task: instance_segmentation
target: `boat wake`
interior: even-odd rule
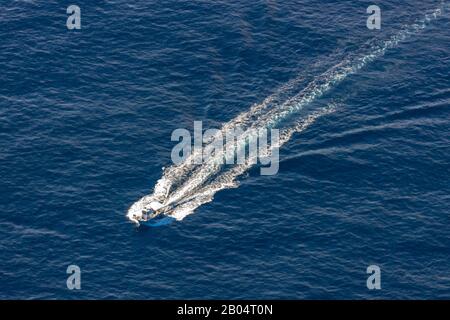
[[[321,106],[318,100],[351,75],[356,73],[373,61],[382,56],[390,49],[426,28],[429,23],[443,15],[447,8],[446,2],[442,2],[440,7],[427,14],[415,23],[404,27],[388,39],[378,44],[368,46],[369,50],[361,50],[350,55],[324,72],[317,76],[299,92],[285,98],[296,86],[300,79],[295,79],[283,86],[275,93],[260,103],[254,105],[247,111],[240,114],[230,121],[222,125],[218,135],[238,129],[243,133],[235,139],[241,143],[230,142],[224,147],[222,152],[218,152],[201,164],[197,163],[196,159],[213,147],[213,142],[217,135],[204,142],[203,150],[196,150],[180,164],[165,168],[161,177],[155,185],[153,194],[145,196],[133,204],[127,214],[130,220],[134,213],[146,209],[152,201],[157,201],[172,209],[165,214],[179,220],[194,212],[201,205],[211,201],[216,193],[221,190],[238,186],[238,178],[252,167],[255,162],[253,158],[245,159],[244,163],[231,166],[222,164],[218,159],[225,159],[235,154],[239,148],[245,148],[245,141],[249,133],[262,129],[279,129],[280,138],[277,144],[269,146],[264,152],[263,157],[269,157],[291,138],[293,134],[301,132],[310,126],[320,117],[334,112],[339,109],[339,102],[335,101]]]

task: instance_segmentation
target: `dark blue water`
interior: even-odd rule
[[[265,98],[292,79],[298,79],[299,91],[330,67],[353,55],[371,52],[371,45],[380,43],[441,5],[439,0],[375,1],[382,9],[382,29],[371,31],[366,28],[366,9],[373,1],[268,1],[74,1],[81,9],[82,30],[66,29],[66,2],[31,1],[2,1],[0,19],[0,298],[49,299],[98,299],[249,298],[253,299],[450,298],[450,155],[450,32],[448,12],[336,85],[313,103],[319,107],[331,101],[338,101],[337,111],[316,120],[309,128],[293,136],[281,149],[279,174],[261,177],[256,166],[238,179],[240,187],[218,192],[213,200],[179,222],[161,228],[137,228],[124,217],[131,203],[150,193],[164,166],[171,165],[172,131],[177,128],[192,128],[194,120],[203,120],[206,127],[216,128]],[[66,289],[66,267],[74,263],[82,269],[81,290]],[[373,263],[381,267],[381,290],[366,289],[366,268]]]

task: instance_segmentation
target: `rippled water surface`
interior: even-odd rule
[[[450,13],[446,1],[387,0],[377,3],[382,8],[382,28],[374,31],[366,29],[367,8],[373,1],[179,1],[74,1],[81,9],[82,30],[66,30],[66,5],[57,1],[29,1],[4,1],[0,17],[0,298],[51,299],[191,299],[195,298],[252,299],[450,298],[450,195],[450,110]],[[274,176],[261,176],[258,165],[236,177],[238,188],[224,189],[182,220],[161,228],[137,228],[124,217],[131,204],[151,192],[164,167],[171,166],[171,132],[177,128],[192,129],[194,120],[202,120],[205,128],[219,128],[281,91],[280,100],[296,99],[297,104],[310,88],[324,83],[330,86],[288,119],[293,125],[311,113],[333,104],[334,111],[319,117],[304,130],[295,131],[280,151],[280,171]],[[371,291],[366,288],[366,267],[373,264],[381,267],[382,290]],[[81,290],[68,291],[66,268],[73,263],[82,269]],[[334,82],[330,69],[342,67],[348,71],[342,79]],[[276,101],[265,112],[279,111],[283,104]],[[358,67],[359,58],[369,57],[367,63]],[[437,8],[443,8],[437,18],[432,16]],[[433,17],[418,29],[425,17]]]

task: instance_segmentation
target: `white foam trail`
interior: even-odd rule
[[[171,200],[179,201],[190,189],[194,185],[196,189],[195,193],[189,196],[188,200],[179,206],[175,207],[171,215],[178,220],[182,220],[186,216],[194,212],[196,208],[205,203],[212,201],[214,194],[218,191],[228,188],[233,188],[238,186],[236,179],[244,173],[254,165],[250,158],[243,164],[235,165],[229,170],[219,173],[213,180],[202,186],[201,185],[204,175],[199,178],[198,176],[192,179],[178,192],[171,196]],[[269,158],[274,148],[279,148],[288,141],[294,133],[303,131],[313,123],[318,118],[324,115],[334,112],[336,109],[336,105],[333,104],[314,112],[298,122],[290,128],[281,131],[278,145],[272,145],[261,155]],[[208,166],[206,170],[210,176],[220,171],[220,168]]]
[[[270,156],[275,147],[280,147],[289,140],[294,133],[303,131],[317,119],[321,116],[336,111],[336,105],[332,104],[315,111],[296,121],[285,126],[282,125],[299,112],[335,87],[349,76],[356,73],[371,62],[384,55],[386,51],[397,46],[401,42],[416,34],[426,27],[430,22],[441,16],[446,8],[446,3],[442,1],[441,6],[415,23],[406,27],[379,45],[374,46],[365,54],[361,54],[355,58],[349,57],[331,68],[313,80],[299,93],[281,103],[277,102],[281,96],[295,86],[299,79],[294,79],[282,87],[274,94],[265,99],[262,103],[253,105],[249,111],[240,114],[232,120],[224,124],[220,130],[224,137],[227,131],[239,128],[244,131],[244,135],[254,130],[265,128],[279,128],[281,132],[279,145],[268,148],[266,156]],[[230,144],[225,147],[223,153],[219,153],[202,164],[195,164],[194,159],[202,154],[206,148],[210,148],[214,137],[206,143],[202,151],[195,150],[182,164],[172,166],[164,170],[162,178],[158,180],[152,195],[146,196],[135,203],[131,208],[142,208],[154,197],[163,197],[169,185],[173,186],[172,190],[166,199],[165,203],[175,205],[171,215],[179,220],[190,214],[201,205],[212,200],[215,193],[220,190],[237,186],[237,178],[248,170],[253,165],[249,158],[244,164],[235,165],[228,170],[216,160],[225,158],[229,150],[234,153],[240,146],[232,144],[233,148],[227,148]]]

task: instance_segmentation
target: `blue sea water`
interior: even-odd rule
[[[297,94],[330,68],[355,55],[372,53],[375,47],[442,5],[440,0],[330,1],[317,0],[167,1],[140,0],[72,1],[81,8],[82,30],[66,29],[66,1],[4,1],[0,5],[0,299],[411,299],[450,298],[450,112],[450,22],[448,10],[434,20],[331,88],[309,107],[318,108],[332,102],[337,104],[335,112],[319,118],[306,129],[297,133],[280,149],[280,171],[274,176],[261,176],[257,165],[238,178],[239,187],[221,191],[181,221],[160,228],[137,228],[124,217],[131,204],[150,192],[162,173],[160,169],[171,165],[172,131],[178,128],[192,129],[194,120],[204,121],[205,127],[218,128],[294,79],[298,80],[289,94]],[[382,30],[366,29],[367,6],[377,3],[382,9]],[[66,268],[73,263],[81,268],[81,290],[66,289]],[[367,290],[367,266],[378,265],[381,269],[381,290]]]

